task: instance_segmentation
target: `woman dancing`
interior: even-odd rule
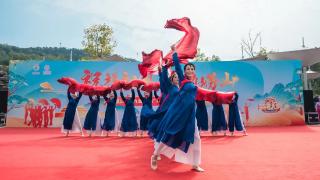
[[[138,86],[137,89],[137,91],[140,99],[143,105],[142,110],[141,108],[140,119],[140,134],[141,138],[143,136],[143,132],[148,130],[149,121],[151,113],[152,114],[154,114],[154,110],[152,108],[152,92],[144,92],[144,97],[141,92],[141,91]]]
[[[135,97],[135,93],[133,89],[131,89],[131,94],[132,92],[131,99],[130,97],[126,98],[123,93],[122,88],[120,91],[120,95],[125,104],[125,108],[122,120],[120,129],[121,133],[121,137],[124,136],[125,133],[129,132],[133,133],[136,132],[138,127],[136,115],[134,104]],[[132,134],[132,136],[136,136],[136,134]]]
[[[103,96],[107,105],[105,113],[104,122],[102,126],[102,131],[101,136],[108,136],[108,133],[111,131],[115,130],[116,118],[116,109],[115,111],[117,99],[117,94],[115,90],[114,90],[109,93],[109,97],[108,97],[105,95]],[[103,131],[106,131],[106,135],[103,134]]]
[[[161,154],[165,155],[169,158],[175,157],[175,161],[183,163],[192,165],[192,169],[199,172],[205,171],[200,167],[201,159],[201,142],[196,122],[195,115],[195,100],[197,89],[194,83],[195,75],[195,64],[189,63],[184,66],[184,70],[185,74],[183,74],[179,61],[178,56],[176,52],[173,53],[173,59],[179,79],[180,89],[178,96],[174,100],[165,114],[162,121],[165,122],[161,128],[162,132],[158,135],[157,140],[159,143],[159,145],[155,147],[155,151],[151,157],[151,168],[156,171],[157,167],[157,157]],[[171,50],[175,51],[175,47],[173,45]]]
[[[78,95],[76,93],[72,94],[70,92],[70,87],[67,92],[68,102],[67,108],[66,109],[64,118],[63,123],[62,132],[64,132],[66,137],[67,136],[68,136],[70,132],[80,132],[83,137],[83,134],[80,120],[77,109],[77,106],[82,95],[82,94],[80,91]]]
[[[228,124],[229,130],[232,137],[234,134],[234,129],[236,129],[238,131],[242,131],[244,136],[247,136],[247,133],[242,120],[239,109],[237,104],[238,98],[239,97],[237,93],[235,95],[235,101],[230,104],[229,105],[229,117]]]
[[[95,97],[89,96],[89,97],[91,104],[90,108],[86,115],[84,125],[84,129],[86,129],[88,133],[88,136],[91,137],[92,133],[93,132],[97,130],[97,126],[98,116],[100,101],[100,96],[95,95],[97,96],[93,96]],[[100,121],[98,125],[100,126]]]
[[[196,109],[196,113],[197,125],[199,129],[200,133],[202,131],[208,131],[208,115],[205,101],[203,100],[196,100],[197,107]]]
[[[219,134],[217,133],[223,131],[225,137],[227,134],[226,135],[227,128],[227,124],[224,111],[223,106],[222,104],[217,104],[214,102],[212,102],[213,107],[212,112],[212,122],[211,131],[212,135],[214,135],[215,136]]]
[[[163,123],[162,121],[163,117],[176,97],[177,97],[179,90],[179,81],[178,76],[176,72],[172,72],[169,78],[168,75],[168,71],[166,65],[159,70],[162,73],[159,73],[160,85],[161,92],[163,97],[157,110],[155,114],[151,116],[151,122],[149,126],[148,132],[149,136],[153,139],[157,139],[158,133],[161,128],[160,128]]]

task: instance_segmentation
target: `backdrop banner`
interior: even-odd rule
[[[304,125],[304,117],[301,72],[301,61],[297,60],[284,60],[282,61],[225,61],[203,62],[195,62],[197,79],[197,85],[200,87],[222,91],[237,91],[239,95],[239,107],[245,126],[252,126]],[[74,61],[49,60],[39,61],[31,60],[29,61],[10,61],[9,70],[9,90],[7,123],[7,127],[33,127],[31,121],[31,117],[41,119],[41,127],[61,127],[64,115],[68,101],[67,96],[67,86],[56,82],[60,77],[70,77],[81,83],[97,86],[110,86],[115,80],[124,80],[129,81],[140,78],[138,67],[139,62]],[[88,96],[83,95],[78,106],[78,110],[82,123],[90,105]],[[124,104],[119,95],[116,110],[117,108],[118,118],[122,118],[124,108]],[[99,112],[100,122],[103,124],[104,114],[106,107],[104,100],[101,100]],[[138,121],[140,116],[141,102],[134,87],[136,94],[135,104]],[[209,119],[209,128],[212,120],[212,104],[206,101]],[[156,82],[158,81],[158,75],[149,75],[145,80]],[[158,106],[156,98],[153,101],[154,111]],[[225,114],[228,116],[228,105],[224,105]],[[130,89],[129,91],[124,91],[125,95],[131,93]]]

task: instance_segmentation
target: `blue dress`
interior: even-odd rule
[[[116,116],[115,111],[117,99],[117,94],[115,90],[113,91],[114,95],[114,98],[112,99],[110,99],[105,96],[104,97],[104,98],[107,103],[107,105],[105,113],[104,122],[101,128],[104,130],[109,131],[111,131],[115,129],[115,120]]]
[[[77,106],[82,95],[82,93],[79,93],[79,95],[76,99],[72,98],[69,91],[68,90],[67,95],[69,101],[66,109],[64,118],[63,123],[64,129],[68,130],[72,130],[72,126],[74,119],[76,111]]]
[[[213,104],[212,115],[212,131],[218,131],[225,130],[223,131],[227,130],[227,126],[224,112],[223,107],[222,105],[217,105],[213,103],[211,104]]]
[[[151,95],[147,98],[143,97],[139,88],[137,88],[137,90],[139,97],[142,102],[143,106],[141,110],[140,117],[140,130],[144,131],[148,130],[149,120],[150,119],[150,115],[154,114],[154,110],[152,108],[152,93],[149,94]]]
[[[161,76],[162,76],[162,81],[160,81],[160,87],[164,87],[162,89],[163,92],[162,95],[163,99],[158,108],[155,114],[150,118],[151,122],[148,129],[148,135],[153,139],[155,139],[158,135],[158,133],[163,125],[163,120],[162,122],[163,117],[176,97],[177,97],[179,90],[179,88],[175,85],[173,85],[168,77],[167,67],[163,67],[162,69],[163,69]]]
[[[205,101],[196,101],[197,106],[196,111],[197,125],[199,130],[203,130],[207,131],[208,129],[208,115],[206,106]]]
[[[178,58],[177,53],[173,53],[173,58],[176,69],[179,79],[180,86],[180,90],[177,96],[172,103],[165,114],[162,121],[164,122],[161,128],[161,132],[159,132],[157,139],[158,143],[160,141],[174,149],[178,148],[187,154],[190,144],[194,144],[195,122],[195,99],[197,91],[197,88],[193,82],[187,81],[182,85],[182,80],[185,80]]]
[[[95,131],[96,129],[97,122],[99,109],[100,101],[100,96],[97,96],[97,99],[93,100],[91,95],[89,97],[91,104],[90,108],[86,115],[84,125],[84,129],[89,130]]]
[[[239,111],[237,102],[238,100],[238,95],[236,92],[235,97],[235,101],[230,104],[229,105],[229,118],[228,122],[229,130],[230,132],[234,132],[234,128],[236,128],[237,131],[243,131],[244,129],[243,124],[241,120]]]
[[[120,92],[121,97],[122,99],[125,103],[125,108],[121,124],[120,130],[123,132],[132,132],[137,130],[138,128],[137,120],[136,115],[134,104],[135,97],[135,93],[133,89],[131,89],[132,95],[133,96],[129,99],[126,99],[123,94],[123,92]]]

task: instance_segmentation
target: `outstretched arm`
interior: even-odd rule
[[[122,89],[120,91],[120,95],[123,101],[126,102],[126,98],[124,96]]]
[[[114,89],[113,91],[114,95],[114,101],[116,102],[118,97],[117,93]]]
[[[131,89],[132,96],[131,99],[133,102],[135,99],[135,93],[133,89]]]
[[[100,102],[100,96],[98,94],[97,97],[98,105]]]
[[[108,103],[109,97],[108,99],[107,95],[103,95],[103,97],[106,103],[107,101]]]
[[[181,83],[184,79],[184,77],[182,69],[179,61],[178,55],[175,51],[172,56],[173,58],[174,63],[176,72],[178,74],[179,82],[179,86]]]
[[[70,92],[68,88],[67,95],[69,101],[71,98],[72,98]]]
[[[144,101],[145,99],[142,95],[140,90],[138,86],[137,89],[138,95],[141,101]]]
[[[156,90],[154,90],[154,94],[155,98],[157,98],[158,100],[159,97]]]
[[[81,99],[82,95],[81,91],[80,93],[79,91],[79,96],[77,98],[78,101]]]
[[[164,75],[163,70],[164,72],[164,67],[161,68],[160,67],[158,73],[159,77],[160,87],[160,91],[163,93],[165,93],[166,90],[164,85],[165,85],[163,81],[163,77]]]
[[[148,98],[148,100],[152,102],[152,97],[153,97],[152,93],[153,95],[152,91],[148,94],[150,94]],[[155,91],[154,90],[154,92],[155,92]]]
[[[163,84],[165,91],[166,89],[165,93],[168,93],[168,90],[171,85],[171,82],[168,76],[168,72],[167,67],[163,67],[162,75],[163,77]]]

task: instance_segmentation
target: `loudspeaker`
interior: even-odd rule
[[[0,91],[0,113],[7,113],[7,105],[8,95],[8,91]]]
[[[315,105],[313,99],[313,91],[311,90],[305,90],[303,91],[304,103],[304,108],[305,112],[315,112]]]
[[[2,127],[6,125],[6,114],[2,113],[0,113],[0,127]]]

